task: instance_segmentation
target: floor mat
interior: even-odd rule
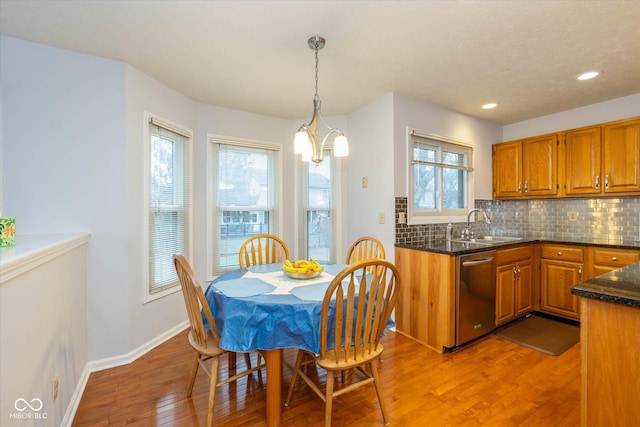
[[[565,323],[537,316],[530,316],[507,327],[497,332],[496,335],[522,346],[530,348],[552,356],[557,356],[579,342],[579,327],[570,325]]]

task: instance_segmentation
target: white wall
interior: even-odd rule
[[[125,81],[124,64],[114,61],[9,38],[3,36],[0,40],[3,122],[3,215],[16,217],[18,235],[25,233],[91,231],[92,239],[89,245],[87,298],[89,302],[89,359],[124,353],[128,349],[127,332],[127,241],[125,121]]]
[[[127,64],[125,68],[126,82],[126,151],[124,152],[126,168],[126,205],[127,233],[121,249],[127,253],[126,271],[127,275],[125,299],[111,302],[115,306],[123,306],[127,308],[126,319],[127,323],[120,332],[127,337],[126,348],[115,354],[119,355],[136,352],[130,356],[134,358],[146,350],[142,348],[151,340],[164,334],[187,320],[183,297],[180,291],[144,304],[144,232],[143,225],[145,208],[144,203],[144,187],[145,129],[148,125],[144,120],[144,113],[147,111],[195,132],[197,104],[188,98]],[[93,360],[114,354],[112,350],[102,342],[92,341],[89,347],[100,351],[91,354]],[[97,300],[90,300],[90,306],[95,306],[101,303]],[[194,235],[200,230],[195,226]],[[200,142],[194,138],[194,145]]]
[[[399,197],[407,197],[407,170],[408,164],[407,137],[407,127],[428,133],[458,139],[475,143],[474,158],[474,199],[490,200],[492,196],[492,162],[491,145],[502,141],[502,126],[494,123],[475,118],[438,106],[394,93],[394,123],[395,165],[394,169],[395,181],[395,195]]]
[[[349,157],[345,159],[346,165],[346,184],[345,205],[346,227],[343,236],[343,248],[348,249],[351,243],[360,237],[369,235],[378,238],[384,246],[389,259],[393,259],[393,249],[395,241],[395,206],[393,177],[394,161],[393,136],[393,95],[390,93],[362,107],[349,115]],[[367,177],[368,184],[366,188],[362,187],[362,177]],[[385,216],[385,223],[380,225],[379,216],[382,212]]]
[[[30,244],[39,239],[27,239],[26,235],[20,235],[17,244],[23,243],[28,249],[21,253],[21,259],[4,268],[12,272],[0,277],[0,402],[0,426],[58,426],[63,424],[63,419],[69,417],[68,407],[79,401],[76,385],[86,379],[87,355],[86,301],[87,281],[87,241],[89,237],[85,234],[60,238],[45,238],[46,248]],[[19,399],[23,399],[37,408],[39,399],[42,403],[40,410],[32,411],[22,404],[23,412],[16,410],[15,403]],[[54,376],[58,381],[58,396],[54,403],[52,392]],[[3,254],[9,254],[17,248],[0,248]]]
[[[503,133],[503,141],[507,141],[586,126],[633,117],[640,116],[640,93],[607,101],[550,115],[540,117],[504,126]]]

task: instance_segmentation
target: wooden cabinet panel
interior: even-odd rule
[[[521,141],[503,143],[493,145],[493,186],[494,198],[517,198],[522,197],[522,145]]]
[[[566,132],[564,136],[564,194],[572,195],[600,194],[602,185],[601,180],[601,127],[598,126]]]
[[[570,292],[570,287],[586,279],[585,266],[587,248],[579,246],[544,244],[540,248],[541,264],[540,291],[541,300],[539,308],[543,311],[577,320],[579,316],[578,298]]]
[[[598,276],[604,274],[640,260],[640,251],[621,249],[614,249],[595,247],[591,249],[591,254],[592,264],[591,277]]]
[[[541,246],[541,258],[545,259],[558,260],[563,261],[584,262],[585,258],[584,252],[584,248],[580,247],[576,247],[561,245],[546,244]]]
[[[455,270],[454,257],[448,255],[402,248],[395,248],[395,263],[399,271],[401,281],[401,285],[398,302],[395,310],[395,320],[398,332],[412,337],[418,341],[439,352],[443,352],[445,347],[449,348],[455,346]]]
[[[537,137],[523,140],[523,190],[525,196],[547,196],[557,194],[557,163],[558,139],[556,134]]]
[[[527,313],[533,310],[533,245],[525,245],[507,249],[497,249],[496,254],[497,273],[496,278],[496,325],[501,325]]]
[[[640,192],[640,119],[635,119],[604,126],[604,174],[603,191],[607,194],[611,193],[616,194],[621,193]]]

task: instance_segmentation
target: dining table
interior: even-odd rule
[[[205,295],[211,309],[220,337],[220,347],[228,351],[245,353],[260,350],[265,359],[266,371],[266,425],[270,426],[281,426],[282,384],[282,363],[283,349],[290,348],[304,349],[318,355],[320,348],[320,315],[324,296],[327,288],[335,276],[344,268],[347,264],[326,264],[318,277],[303,280],[290,278],[282,271],[282,264],[263,264],[240,269],[224,273],[211,282],[206,290]]]

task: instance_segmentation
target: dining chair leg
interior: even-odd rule
[[[384,425],[388,425],[389,423],[385,406],[382,394],[381,386],[378,369],[378,359],[373,359],[368,365],[372,376],[374,380],[374,385],[383,417]]]
[[[285,402],[285,406],[288,406],[290,402],[295,384],[298,376],[298,372],[301,367],[305,355],[303,351],[299,349],[297,356],[290,383],[289,388]]]
[[[193,366],[191,371],[190,378],[188,386],[188,390],[187,397],[191,397],[197,373],[199,366],[200,355],[201,354],[197,353],[196,354]]]
[[[250,370],[252,366],[251,360],[250,358],[250,354],[248,353],[244,353],[245,362],[247,370]]]
[[[335,377],[332,373],[328,373],[326,383],[325,408],[325,427],[330,427],[331,423],[332,413],[332,408],[333,392]]]
[[[212,357],[212,361],[210,379],[210,386],[209,395],[208,406],[207,427],[213,427],[214,409],[214,404],[217,385],[218,370],[219,364],[219,358],[218,356]]]

